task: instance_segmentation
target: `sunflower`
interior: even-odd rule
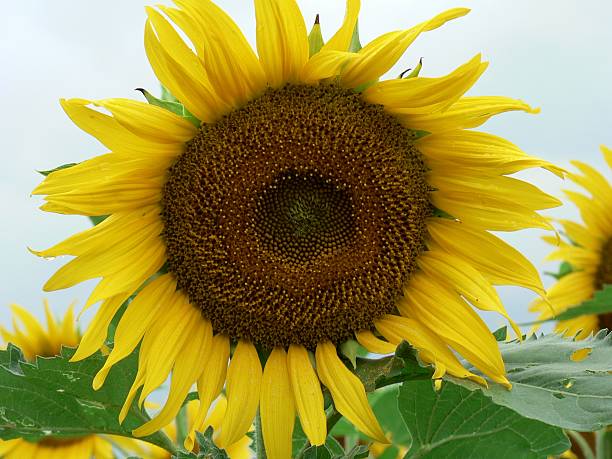
[[[362,383],[338,355],[339,344],[355,337],[369,352],[390,354],[403,339],[415,346],[424,362],[435,365],[435,379],[447,373],[485,383],[484,379],[466,370],[452,351],[457,351],[493,381],[509,387],[498,345],[473,307],[508,315],[491,284],[519,285],[545,294],[536,270],[521,254],[489,232],[552,227],[537,211],[560,203],[528,183],[506,176],[530,167],[542,167],[562,176],[560,168],[528,155],[501,137],[471,130],[499,113],[516,110],[537,113],[524,102],[504,97],[463,96],[488,66],[478,55],[445,76],[433,78],[415,76],[379,81],[417,37],[469,12],[464,8],[452,9],[411,28],[384,34],[357,51],[350,47],[360,7],[359,0],[349,0],[342,27],[322,46],[309,39],[302,14],[294,0],[255,0],[257,55],[230,17],[209,0],[175,0],[177,7],[146,8],[145,49],[156,76],[184,108],[179,111],[125,99],[60,101],[73,122],[102,142],[111,152],[49,174],[33,193],[47,196],[43,211],[107,217],[102,223],[37,254],[44,257],[73,256],[45,285],[46,290],[64,289],[90,278],[101,278],[86,305],[102,302],[73,359],[78,361],[97,351],[104,341],[110,321],[122,304],[138,290],[116,328],[114,348],[93,383],[100,388],[112,366],[140,346],[138,373],[125,404],[129,406],[141,387],[140,403],[172,373],[169,398],[158,416],[133,432],[145,436],[172,422],[192,384],[197,383],[200,403],[186,444],[193,446],[193,431],[202,429],[209,406],[225,387],[227,407],[216,442],[224,448],[244,437],[259,409],[268,457],[290,458],[292,430],[296,413],[311,444],[323,445],[327,432],[322,385],[330,392],[335,408],[372,440],[387,441],[370,407]]]
[[[557,239],[545,237],[544,240],[557,247],[546,259],[566,261],[571,267],[571,272],[563,276],[548,290],[548,298],[552,306],[552,310],[540,300],[536,300],[531,306],[531,311],[540,312],[539,319],[546,320],[591,298],[595,292],[607,284],[612,284],[612,186],[605,177],[589,165],[579,161],[572,161],[572,164],[579,172],[567,174],[571,180],[588,192],[590,196],[570,190],[565,191],[566,197],[578,207],[584,224],[568,220],[559,220],[567,239],[559,244]],[[555,329],[569,336],[575,336],[579,339],[588,337],[591,333],[604,328],[612,329],[612,314],[598,315],[583,315],[572,319],[561,321],[555,324]],[[601,150],[608,165],[612,169],[612,151],[602,145]]]
[[[80,335],[74,324],[73,306],[71,305],[61,321],[56,321],[50,309],[46,299],[44,303],[47,326],[46,330],[30,312],[18,305],[11,305],[13,317],[13,332],[0,327],[0,334],[4,342],[14,344],[21,349],[26,359],[33,362],[39,357],[52,357],[60,354],[62,346],[75,347],[79,344]],[[5,441],[0,440],[0,457],[7,459],[42,458],[49,459],[113,459],[113,444],[119,445],[127,451],[141,454],[145,450],[133,440],[114,436],[87,435],[82,437],[66,438],[46,437],[38,442],[34,442],[19,438]]]

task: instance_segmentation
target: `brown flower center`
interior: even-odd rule
[[[326,338],[336,343],[349,339],[356,330],[372,327],[373,320],[394,310],[402,286],[416,266],[416,259],[423,249],[426,223],[431,211],[423,161],[414,144],[414,135],[380,107],[364,102],[359,95],[334,85],[290,85],[270,90],[212,125],[204,125],[171,168],[163,191],[162,214],[169,269],[192,301],[212,323],[216,333],[225,333],[234,339],[243,338],[268,347],[296,343],[312,348]]]

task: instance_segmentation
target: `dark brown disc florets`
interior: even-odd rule
[[[202,128],[170,170],[163,190],[162,215],[169,270],[175,274],[178,284],[212,324],[215,331],[270,347],[297,343],[312,348],[325,339],[338,343],[352,337],[356,330],[371,328],[375,319],[393,311],[402,286],[416,266],[416,259],[423,249],[427,217],[432,215],[424,164],[413,144],[414,135],[380,107],[364,102],[359,95],[334,85],[290,85],[270,90],[219,120]]]

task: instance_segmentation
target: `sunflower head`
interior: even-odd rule
[[[553,309],[538,299],[531,306],[531,310],[540,313],[539,319],[548,319],[591,298],[595,292],[612,283],[612,186],[608,179],[588,164],[578,161],[572,161],[572,165],[576,168],[577,172],[569,173],[569,177],[575,184],[584,189],[587,194],[571,190],[565,190],[566,197],[578,207],[583,223],[566,220],[559,221],[568,240],[559,242],[545,236],[545,240],[555,246],[555,250],[548,255],[547,260],[566,262],[571,268],[571,272],[563,276],[546,292]],[[559,322],[554,326],[558,332],[584,339],[601,328],[612,329],[612,314],[585,315]],[[601,150],[607,164],[612,170],[612,150],[602,145]]]
[[[445,76],[382,79],[417,37],[469,12],[462,8],[452,9],[416,26],[382,35],[358,50],[350,48],[361,2],[349,0],[343,24],[330,39],[309,41],[304,20],[295,0],[256,0],[257,54],[229,16],[209,0],[176,0],[177,7],[147,8],[145,49],[157,77],[176,99],[172,109],[123,99],[61,101],[66,112],[78,126],[96,137],[113,152],[50,174],[33,193],[47,195],[42,209],[59,213],[110,216],[103,223],[38,254],[42,256],[74,255],[46,284],[47,289],[65,288],[92,277],[102,278],[87,304],[102,302],[73,359],[80,360],[99,348],[116,310],[136,291],[117,328],[113,350],[93,383],[99,388],[112,366],[140,345],[139,369],[125,407],[139,394],[141,402],[173,372],[169,398],[157,417],[134,432],[144,436],[171,422],[193,383],[197,381],[200,401],[186,446],[193,447],[193,431],[202,429],[208,409],[224,387],[228,404],[215,441],[226,448],[243,438],[259,408],[268,457],[289,457],[295,415],[312,444],[323,444],[327,435],[322,384],[330,391],[335,408],[375,441],[387,441],[369,406],[363,384],[338,356],[337,347],[353,337],[373,353],[392,353],[403,339],[414,345],[423,361],[434,366],[436,380],[447,373],[485,383],[483,377],[465,370],[453,351],[460,353],[493,381],[509,386],[497,344],[473,307],[507,314],[492,284],[520,285],[544,294],[537,272],[523,256],[489,232],[552,227],[537,211],[560,203],[530,184],[507,176],[529,167],[542,167],[562,176],[560,168],[528,155],[505,139],[472,130],[494,115],[513,110],[537,112],[523,102],[503,97],[464,97],[487,67],[479,54]]]
[[[56,320],[49,306],[48,300],[44,300],[44,306],[47,325],[46,330],[28,310],[16,304],[10,306],[13,317],[13,332],[0,326],[0,335],[5,343],[13,343],[19,347],[28,361],[35,361],[37,356],[50,357],[60,355],[62,346],[71,347],[76,347],[80,340],[80,334],[76,328],[73,310],[75,305],[70,305],[61,321]]]

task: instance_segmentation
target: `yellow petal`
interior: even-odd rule
[[[189,451],[193,450],[195,442],[195,431],[204,431],[205,420],[211,404],[217,397],[221,391],[225,383],[230,351],[229,337],[220,334],[214,336],[212,340],[209,356],[203,364],[203,368],[202,375],[198,381],[199,406],[197,414],[194,418],[189,432],[185,440],[184,446]]]
[[[350,61],[358,58],[358,54],[354,53],[335,51],[321,51],[313,56],[306,64],[301,71],[300,81],[307,84],[313,84],[321,80],[333,77],[339,74],[342,68]]]
[[[335,346],[331,342],[327,341],[318,344],[315,352],[317,368],[317,372],[322,383],[329,389],[333,399],[335,408],[362,432],[372,438],[382,443],[389,443],[376,418],[369,404],[363,384],[342,362],[337,355]]]
[[[360,8],[360,0],[347,0],[345,17],[340,28],[321,49],[321,51],[339,51],[343,52],[348,50],[356,26]]]
[[[114,152],[137,153],[149,155],[156,154],[179,154],[183,148],[183,143],[160,143],[152,139],[140,137],[119,124],[114,118],[88,107],[93,102],[85,99],[61,99],[60,103],[65,112],[78,127],[96,138],[108,148]]]
[[[578,184],[591,193],[592,197],[598,197],[605,200],[610,196],[612,196],[612,187],[605,177],[592,167],[589,165],[580,161],[571,161],[571,164],[579,170],[584,175],[574,174],[572,173],[568,175],[571,180]]]
[[[571,201],[579,208],[581,216],[587,226],[596,236],[605,237],[609,234],[609,228],[612,228],[612,214],[609,213],[608,206],[601,200],[588,197],[580,193],[568,190],[564,190],[564,192],[570,201]]]
[[[448,252],[464,259],[495,285],[516,285],[528,288],[543,296],[545,292],[537,271],[529,261],[519,252],[495,236],[487,232],[456,221],[438,218],[433,218],[428,221],[428,231],[435,243]],[[490,254],[496,254],[493,259]]]
[[[69,287],[88,279],[112,275],[116,273],[123,274],[120,269],[124,267],[129,269],[129,274],[150,270],[149,262],[159,264],[159,256],[154,259],[146,259],[148,263],[142,263],[143,255],[150,255],[163,245],[159,237],[161,231],[161,221],[146,227],[142,226],[141,231],[123,235],[121,239],[106,239],[106,251],[100,251],[87,253],[76,258],[60,268],[47,282],[43,288],[47,291],[61,289]],[[138,263],[140,258],[140,266],[132,266],[134,262]],[[119,290],[110,296],[123,292]],[[114,244],[110,247],[108,241]]]
[[[442,132],[459,129],[467,129],[480,126],[493,116],[504,112],[521,110],[530,113],[538,113],[540,109],[534,109],[525,103],[521,101],[499,96],[482,96],[474,97],[470,96],[461,98],[447,110],[441,113],[437,113],[417,115],[412,114],[402,115],[400,109],[396,110],[396,115],[407,128],[415,130],[421,130],[433,133]]]
[[[143,346],[145,341],[151,341],[147,353],[150,357],[146,363],[146,381],[139,397],[139,404],[143,403],[145,398],[161,385],[167,378],[175,362],[183,358],[180,354],[186,343],[191,337],[192,333],[203,333],[208,335],[207,341],[212,340],[212,327],[209,321],[203,318],[199,309],[191,305],[185,295],[177,290],[172,303],[165,304],[164,313],[168,315],[166,320],[156,322],[147,330],[143,339]],[[144,355],[142,348],[139,357]],[[197,326],[198,330],[194,330]]]
[[[444,170],[469,169],[474,175],[500,175],[511,174],[527,168],[536,167],[543,167],[563,179],[565,170],[546,161],[528,155],[515,145],[503,138],[487,133],[463,130],[455,130],[441,133],[423,136],[417,141],[418,149],[424,156],[429,167],[435,170]]]
[[[158,314],[166,304],[172,301],[176,290],[176,283],[171,275],[165,274],[154,280],[142,289],[133,301],[129,304],[116,329],[114,346],[104,365],[94,378],[93,385],[95,390],[100,388],[113,365],[129,355],[140,341],[149,327],[156,319]]]
[[[564,245],[549,254],[545,259],[548,261],[556,260],[569,262],[573,267],[590,272],[596,272],[601,261],[601,254],[592,250],[588,250],[583,248],[569,245]]]
[[[540,319],[546,319],[551,317],[555,314],[559,314],[565,311],[570,307],[575,306],[592,297],[595,287],[594,273],[590,273],[582,271],[578,271],[567,274],[560,279],[547,291],[547,297],[553,310],[550,310],[549,305],[544,303],[542,299],[535,300],[530,306],[530,311],[541,311]]]
[[[456,193],[470,193],[475,201],[481,197],[485,199],[491,197],[496,199],[518,204],[531,210],[539,210],[557,207],[562,204],[560,200],[543,192],[539,188],[524,181],[510,177],[500,176],[476,177],[470,176],[469,178],[457,171],[450,168],[446,172],[433,171],[428,178],[428,183],[438,190],[440,194],[452,196]]]
[[[210,349],[211,337],[211,328],[203,326],[204,322],[194,328],[189,340],[185,343],[175,364],[173,369],[169,394],[163,408],[157,416],[132,432],[134,436],[138,437],[150,435],[170,423],[177,414],[181,407],[191,387],[202,374],[202,367],[201,362],[205,360]]]
[[[257,27],[257,47],[261,64],[264,69],[268,82],[274,88],[286,82],[297,82],[303,68],[309,57],[309,47],[305,23],[299,8],[295,0],[255,0],[255,4]]]
[[[584,315],[571,319],[557,322],[555,325],[555,332],[565,335],[565,336],[581,340],[586,338],[600,330],[599,320],[597,315]]]
[[[406,30],[387,33],[370,42],[359,51],[361,58],[347,65],[341,77],[341,82],[344,87],[355,88],[366,83],[375,81],[392,67],[403,54],[411,43],[423,32],[432,30],[453,19],[463,16],[470,11],[465,8],[455,8],[447,11],[410,29]]]
[[[154,140],[160,143],[175,143],[186,142],[192,139],[197,132],[197,128],[185,119],[167,110],[149,103],[117,98],[97,101],[93,103],[110,111],[116,121],[129,131],[140,137]]]
[[[612,169],[612,150],[607,147],[604,145],[600,145],[600,149],[605,160],[611,169]]]
[[[392,113],[398,108],[405,114],[412,113],[416,114],[443,111],[459,99],[477,80],[487,67],[487,63],[481,63],[481,55],[478,54],[468,62],[446,76],[438,78],[431,78],[419,77],[407,79],[395,79],[379,82],[366,89],[363,93],[363,97],[370,103],[383,105],[387,111]]]
[[[158,79],[188,110],[202,122],[212,123],[232,108],[221,100],[212,87],[204,71],[195,74],[192,69],[180,65],[172,56],[172,52],[166,49],[156,36],[150,21],[145,24],[145,50],[150,63]]]
[[[369,330],[361,330],[355,334],[358,342],[363,346],[370,352],[380,354],[390,354],[395,352],[397,346],[391,343],[382,340],[378,338]]]
[[[507,319],[513,328],[518,338],[522,336],[521,330],[509,316],[496,291],[480,272],[463,259],[442,251],[431,250],[421,254],[417,261],[420,268],[425,274],[439,283],[454,290],[465,298],[474,306],[480,309],[497,312]]]
[[[291,344],[288,351],[287,360],[289,375],[294,399],[302,428],[312,445],[323,445],[327,436],[326,419],[324,408],[324,401],[319,381],[313,368],[308,355],[308,351],[302,345]]]
[[[264,443],[267,456],[271,459],[283,459],[291,457],[292,447],[292,435],[295,418],[295,407],[287,364],[287,356],[284,349],[278,347],[273,349],[268,358],[263,372],[260,405],[261,420]]]
[[[376,321],[375,325],[379,332],[387,339],[397,345],[404,339],[419,351],[419,356],[426,361],[435,365],[436,369],[436,374],[432,377],[442,377],[445,372],[457,377],[464,378],[468,378],[486,386],[485,379],[475,375],[464,368],[449,348],[447,344],[443,342],[441,338],[417,320],[409,318],[392,315],[387,315]]]
[[[572,242],[584,248],[596,251],[600,250],[601,246],[604,241],[602,238],[595,237],[585,226],[570,220],[559,219],[559,223],[563,225],[565,233]],[[552,245],[557,245],[555,238],[555,243]]]
[[[398,306],[403,316],[416,318],[437,334],[446,342],[489,377],[495,381],[507,386],[510,386],[505,376],[505,370],[497,342],[480,317],[460,298],[455,293],[431,279],[421,272],[417,272],[411,279],[405,289],[405,296]]]
[[[197,49],[205,68],[210,82],[221,99],[231,106],[238,107],[254,97],[264,89],[266,84],[265,75],[261,65],[251,47],[235,22],[219,7],[209,0],[184,0],[175,2],[184,9],[188,14],[197,19],[197,35],[190,37],[192,41],[199,40]]]
[[[554,228],[548,220],[526,206],[510,202],[506,199],[493,194],[477,194],[467,191],[455,191],[444,189],[439,189],[431,194],[431,200],[435,207],[442,210],[463,222],[477,228],[494,231],[514,231],[531,228],[540,228],[554,231]]]
[[[258,355],[254,345],[248,341],[240,340],[237,345],[231,360],[228,371],[226,391],[228,406],[226,414],[221,427],[221,432],[218,439],[218,445],[223,448],[238,441],[250,428],[258,408],[262,377],[262,370]]]

